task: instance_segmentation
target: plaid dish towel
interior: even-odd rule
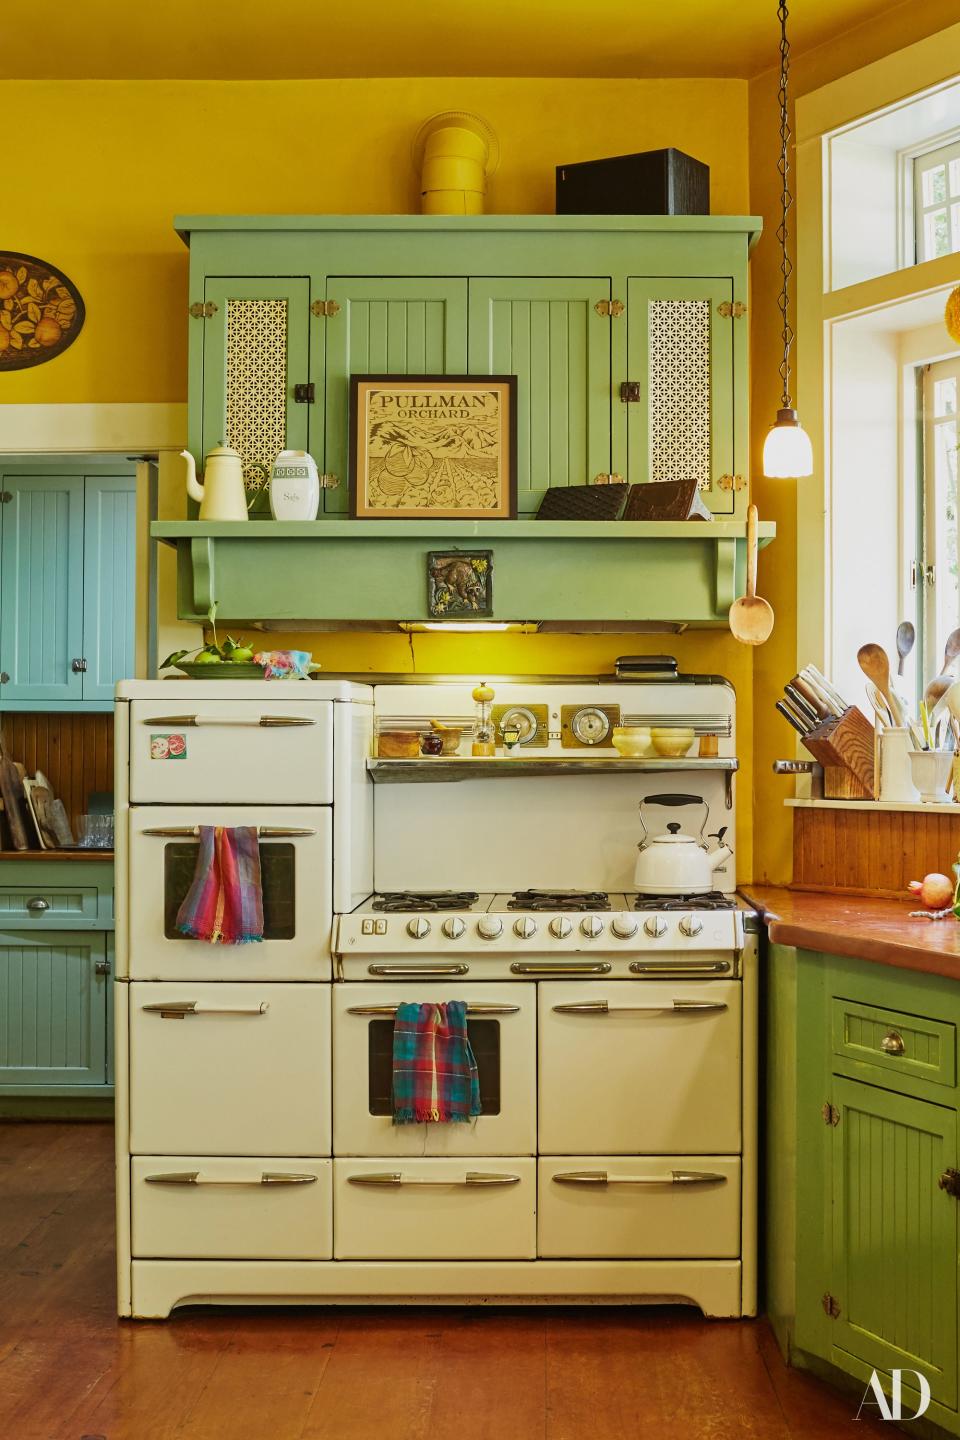
[[[394,1030],[393,1065],[393,1124],[468,1122],[481,1113],[478,1070],[467,1032],[466,1016],[467,1006],[464,1001],[452,1001],[441,1004],[405,1002],[398,1006]]]
[[[257,827],[226,827],[200,826],[197,862],[192,883],[178,911],[176,922],[178,930],[186,936],[211,943],[235,945],[262,941],[264,928],[259,843]]]

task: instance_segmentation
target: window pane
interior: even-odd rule
[[[934,412],[936,416],[956,415],[957,397],[957,381],[955,377],[949,377],[943,380],[935,382],[934,389]]]
[[[924,258],[929,259],[950,253],[949,232],[946,208],[927,213],[924,218],[924,227],[925,235]]]
[[[960,250],[960,204],[954,204],[951,208],[951,228],[952,232],[951,249],[954,252]]]
[[[948,634],[960,624],[960,581],[958,575],[957,520],[957,425],[954,420],[937,424],[934,429],[935,526],[936,602],[937,647],[941,654]]]
[[[960,158],[949,161],[949,180],[951,197],[960,195]]]
[[[945,166],[941,164],[922,172],[922,189],[924,206],[928,206],[942,202],[947,199],[947,183]]]

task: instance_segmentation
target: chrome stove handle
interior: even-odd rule
[[[728,1007],[727,1002],[704,1000],[674,999],[668,1002],[647,1004],[610,1005],[606,1000],[590,1000],[558,1004],[551,1007],[555,1013],[578,1015],[605,1015],[617,1013],[634,1013],[667,1014],[699,1013],[725,1011]]]
[[[610,962],[577,963],[565,964],[561,962],[515,962],[510,965],[510,972],[516,975],[546,977],[571,977],[605,975],[610,973],[612,966]]]
[[[446,1178],[434,1179],[416,1176],[406,1176],[399,1172],[379,1172],[371,1174],[348,1175],[348,1183],[361,1186],[386,1187],[396,1188],[411,1186],[434,1188],[462,1188],[507,1186],[520,1183],[521,1176],[503,1173],[483,1172],[467,1172],[463,1178]]]
[[[257,826],[258,838],[293,838],[314,836],[318,833],[314,828],[291,827]],[[167,838],[199,838],[200,826],[193,826],[175,826],[144,829],[138,833],[144,836]]]
[[[265,1014],[269,1009],[269,1002],[253,1002],[228,1005],[218,1005],[189,1000],[183,1001],[170,1000],[151,1003],[142,1006],[142,1010],[147,1013],[157,1013],[164,1019],[182,1019],[190,1017],[201,1017],[205,1015],[228,1015],[257,1016]]]
[[[314,1174],[287,1172],[262,1172],[259,1178],[239,1179],[204,1178],[198,1170],[188,1172],[170,1172],[145,1176],[145,1183],[152,1184],[186,1186],[255,1187],[270,1185],[304,1185],[316,1183],[318,1177]]]
[[[472,1003],[467,1006],[467,1018],[483,1016],[502,1016],[519,1013],[521,1007],[517,1005],[486,1003]],[[347,1014],[366,1017],[394,1017],[399,1007],[397,1004],[372,1004],[347,1007]]]
[[[625,1185],[643,1187],[659,1187],[713,1185],[727,1183],[727,1176],[713,1172],[686,1171],[674,1170],[663,1176],[623,1176],[611,1175],[603,1170],[590,1171],[558,1172],[551,1177],[555,1183],[570,1185],[583,1185],[605,1187],[612,1185]]]
[[[144,717],[140,723],[153,726],[160,725],[181,726],[187,728],[218,726],[274,728],[297,726],[312,726],[317,724],[316,718],[278,715],[261,715],[257,716],[239,715],[205,716],[200,714],[188,714],[184,715],[160,716]]]
[[[373,963],[368,965],[368,973],[375,976],[389,976],[401,978],[413,978],[433,976],[461,976],[469,973],[469,965],[461,963],[448,963],[438,962],[433,964]]]
[[[667,977],[680,977],[684,978],[728,974],[732,969],[731,962],[725,960],[705,961],[688,960],[674,964],[667,961],[637,961],[630,962],[629,967],[630,973]]]

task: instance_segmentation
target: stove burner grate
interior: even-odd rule
[[[679,895],[637,895],[633,908],[637,911],[649,911],[706,910],[710,911],[736,909],[736,902],[733,898],[716,891]]]
[[[508,903],[508,908],[512,910],[551,911],[609,911],[611,907],[609,897],[605,892],[591,891],[543,890],[530,889],[522,891],[514,892]]]
[[[385,892],[374,897],[370,907],[375,911],[392,913],[399,912],[409,912],[461,910],[469,910],[479,899],[478,892],[456,891],[403,891],[401,892]]]

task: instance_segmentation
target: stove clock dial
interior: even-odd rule
[[[667,924],[663,917],[658,915],[654,915],[649,917],[644,923],[644,930],[646,934],[652,938],[660,938],[667,932]]]
[[[622,915],[614,918],[611,927],[612,933],[619,938],[630,939],[637,933],[638,923],[632,916]]]
[[[414,939],[423,939],[430,933],[431,929],[430,921],[421,915],[413,918],[407,923],[407,933]]]
[[[700,934],[703,929],[703,921],[696,914],[688,914],[683,917],[680,922],[679,927],[681,933],[688,938],[692,938]]]
[[[563,939],[569,936],[572,931],[572,923],[566,916],[557,916],[550,922],[549,927],[550,932],[556,938]]]
[[[537,924],[531,917],[527,916],[516,919],[514,925],[514,931],[518,938],[524,939],[528,939],[534,936],[537,930]]]
[[[604,711],[595,707],[584,707],[574,716],[571,725],[572,734],[583,745],[596,745],[602,743],[607,737],[610,731],[610,720]]]
[[[502,934],[503,924],[501,917],[494,915],[487,915],[480,918],[477,925],[478,935],[487,940],[494,940]]]
[[[584,917],[581,922],[580,927],[582,934],[587,938],[593,939],[598,937],[602,932],[604,927],[602,919],[597,914],[591,914]]]
[[[441,927],[444,934],[447,938],[454,940],[459,939],[465,932],[465,924],[460,916],[451,916],[444,920]]]

